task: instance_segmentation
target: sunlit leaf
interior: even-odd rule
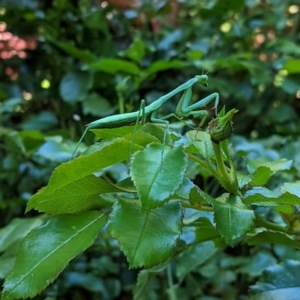
[[[21,245],[16,263],[12,272],[7,278],[4,284],[4,288],[2,298],[4,300],[33,297],[39,293],[55,279],[68,263],[73,258],[92,244],[101,228],[105,222],[105,217],[101,214],[95,211],[86,213],[82,215],[63,215],[49,220],[45,225],[31,231]]]
[[[72,209],[72,192],[76,184],[80,183],[81,186],[77,186],[77,203],[74,208],[81,210],[85,206],[84,201],[86,199],[90,199],[88,202],[92,201],[89,197],[93,194],[97,193],[101,187],[98,189],[95,184],[93,188],[93,192],[89,190],[84,191],[87,183],[91,184],[90,187],[94,185],[90,180],[93,182],[97,179],[92,179],[91,174],[111,165],[121,162],[129,158],[131,142],[123,139],[116,139],[102,145],[104,146],[97,151],[87,156],[81,156],[61,165],[55,169],[46,187],[40,190],[31,198],[26,211],[30,210],[34,207],[33,203],[43,203],[44,199],[49,203],[50,207],[47,208],[51,211],[55,210],[55,213],[66,212],[66,207],[63,205],[56,205],[52,204],[51,199],[60,198],[68,195],[67,199],[69,199],[69,209],[74,212]],[[135,143],[132,148],[133,153],[139,148]],[[80,193],[83,197],[80,201]]]
[[[75,180],[69,184],[55,190],[55,192],[47,194],[46,191],[41,198],[39,195],[39,193],[35,194],[30,200],[27,205],[27,211],[34,209],[52,215],[68,213],[77,213],[89,207],[93,204],[95,200],[98,195],[104,193],[108,193],[119,192],[119,189],[101,179],[98,178],[91,174],[82,178]]]

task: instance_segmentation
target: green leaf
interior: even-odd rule
[[[151,280],[158,272],[156,272],[149,270],[141,270],[138,275],[136,285],[133,292],[134,292],[134,300],[148,299],[148,296],[152,294],[154,294],[154,292],[151,288],[150,282]]]
[[[5,279],[9,274],[12,270],[15,264],[16,258],[17,258],[16,255],[10,255],[6,252],[5,254],[0,256],[0,263],[1,267],[0,270],[0,277],[1,279]]]
[[[140,62],[143,58],[145,54],[145,51],[144,42],[139,39],[141,38],[135,38],[135,39],[131,45],[126,52],[125,55],[132,60],[137,61],[135,62]]]
[[[258,186],[266,184],[270,177],[273,173],[271,169],[265,166],[259,166],[255,171],[253,175],[253,177],[250,183],[253,186]]]
[[[273,254],[262,249],[258,252],[251,256],[248,263],[241,267],[240,267],[238,271],[244,274],[247,274],[251,276],[258,276],[268,267],[276,264],[276,260]]]
[[[38,113],[30,116],[26,121],[22,123],[20,127],[24,130],[48,130],[58,125],[58,121],[57,116],[53,113],[49,111],[42,111]]]
[[[205,158],[208,159],[212,157],[213,157],[214,153],[213,146],[210,137],[210,135],[206,132],[194,130],[192,130],[188,132],[187,131],[186,136],[191,143],[197,148],[199,154]]]
[[[285,204],[300,205],[300,191],[299,193],[300,186],[300,182],[298,181],[293,183],[285,183],[281,188],[281,195],[279,192],[275,192],[271,191],[266,188],[262,187],[256,187],[250,190],[245,193],[244,204],[256,204],[270,206]]]
[[[145,132],[154,136],[162,143],[164,143],[164,140],[166,145],[172,145],[172,140],[169,133],[165,131],[165,129],[160,126],[157,125],[152,123],[148,123],[143,126],[142,125],[141,131]]]
[[[281,192],[284,194],[288,194],[296,196],[298,198],[300,198],[300,181],[295,181],[297,182],[289,183],[284,183],[282,187],[281,188]],[[298,200],[297,198],[297,202],[298,204]]]
[[[131,145],[131,142],[123,139],[116,139],[103,144],[102,147],[98,151],[86,156],[81,156],[59,166],[55,169],[46,188],[42,189],[30,199],[30,203],[35,203],[43,202],[43,199],[54,199],[58,196],[60,197],[67,196],[62,194],[62,192],[69,194],[74,187],[74,182],[85,183],[85,177],[106,167],[123,161],[129,158],[129,153]],[[133,152],[141,148],[134,144],[132,148]],[[65,209],[61,205],[55,209],[56,211]],[[26,212],[32,209],[32,205],[30,204],[26,211]],[[79,200],[77,204],[80,208]],[[84,186],[80,188],[84,189]]]
[[[241,189],[246,185],[250,183],[253,177],[253,174],[245,174],[241,172],[236,171],[238,172],[236,172],[238,182],[239,184],[239,188]]]
[[[178,259],[178,263],[176,269],[176,273],[179,279],[179,280],[183,280],[186,275],[187,274],[198,267],[198,266],[202,264],[212,256],[216,251],[216,249],[213,241],[208,241],[207,242],[199,243],[195,245],[190,246],[189,248],[179,255]]]
[[[200,189],[200,188],[196,186],[192,189],[191,189],[189,197],[189,200],[192,205],[199,204],[207,203],[212,204],[214,200],[212,197]]]
[[[95,11],[87,16],[84,20],[84,22],[87,28],[93,29],[95,30],[99,30],[106,34],[108,33],[108,23],[103,11]]]
[[[52,42],[61,49],[68,54],[72,56],[88,63],[91,63],[95,61],[96,59],[95,55],[91,52],[90,51],[77,48],[74,44],[74,42],[58,42],[55,40],[51,38],[49,38],[51,41]]]
[[[211,204],[213,204],[215,200],[214,198],[213,198],[209,195],[200,189],[199,187],[195,186],[191,191],[189,196],[190,198],[190,202],[192,205],[205,202]]]
[[[166,70],[171,69],[180,69],[184,67],[185,67],[185,65],[182,61],[178,60],[164,61],[166,60],[161,60],[153,63],[147,70],[147,74],[151,74]]]
[[[60,91],[60,95],[65,102],[72,103],[76,102],[81,101],[86,97],[88,91],[91,87],[93,83],[93,76],[91,73],[76,71],[78,72],[70,72],[65,75],[62,79],[60,83],[59,89]]]
[[[127,126],[125,126],[114,128],[109,128],[93,129],[89,130],[92,132],[98,137],[101,139],[107,140],[125,136],[126,134],[130,134],[134,132],[135,126],[131,125]],[[142,125],[138,124],[137,129],[138,130],[142,127],[140,126]]]
[[[238,199],[231,198],[227,199],[226,198],[214,200],[212,204],[215,210],[214,220],[216,224],[216,228],[227,243],[232,244],[235,239],[242,236],[248,232],[252,228],[254,224],[254,211],[250,209],[245,205]]]
[[[136,153],[132,156],[131,163],[131,175],[140,197],[141,204],[141,208],[143,211],[160,206],[174,194],[183,181],[188,162],[184,151],[182,147],[177,147],[171,148],[158,143],[151,143],[144,148],[143,150]],[[161,161],[162,154],[163,152],[163,158]]]
[[[212,224],[208,218],[202,217],[198,219],[197,220],[197,227],[195,231],[196,237],[196,241],[199,242],[203,242],[211,240],[213,240],[217,242],[221,238],[219,233],[216,229],[214,225]]]
[[[292,167],[292,160],[282,159],[274,161],[264,161],[256,160],[248,158],[247,167],[248,171],[251,173],[255,172],[256,169],[262,166],[267,167],[271,170],[273,174],[279,171],[288,170]]]
[[[39,193],[35,194],[30,200],[27,205],[27,211],[34,209],[47,214],[52,215],[71,213],[69,214],[77,213],[91,206],[99,194],[119,192],[120,190],[114,186],[102,180],[91,174],[85,177],[75,180],[67,185],[57,189],[53,192],[49,194],[43,193],[43,197],[40,197]]]
[[[177,190],[174,196],[170,197],[173,199],[184,199],[188,200],[190,195],[191,190],[195,187],[196,188],[195,184],[187,177],[184,177],[184,179],[182,183],[178,189]]]
[[[11,221],[10,224],[0,229],[0,252],[2,252],[8,248],[13,244],[20,241],[34,228],[38,226],[43,222],[43,218],[41,217],[37,217],[39,218],[30,218],[22,219],[16,218]]]
[[[288,260],[280,264],[274,265],[269,267],[264,271],[262,276],[259,281],[256,285],[250,287],[252,292],[252,296],[248,299],[252,300],[279,299],[298,300],[300,292],[300,261]]]
[[[98,60],[97,62],[91,63],[88,67],[88,69],[93,70],[99,70],[113,75],[122,72],[126,74],[129,74],[136,75],[140,74],[140,70],[136,64],[125,60],[119,59],[112,59],[106,58],[104,59]]]
[[[83,106],[83,112],[85,115],[90,114],[96,117],[102,117],[107,116],[113,114],[114,110],[114,109],[109,101],[105,98],[95,93],[91,93],[93,94],[87,95],[82,104]]]
[[[283,68],[289,72],[290,73],[300,73],[300,59],[291,59],[287,60],[283,66]]]
[[[300,244],[299,242],[292,239],[286,234],[279,232],[273,232],[265,231],[257,234],[247,240],[247,244],[252,245],[258,245],[266,243],[269,244],[281,244],[289,246],[295,248],[300,248]]]
[[[122,249],[126,255],[131,268],[145,267],[149,267],[160,264],[170,257],[174,250],[182,229],[182,210],[180,202],[174,201],[168,203],[161,207],[145,212],[141,212],[140,202],[135,200],[120,199],[114,205],[108,221],[109,230],[112,236],[118,239]]]
[[[54,280],[67,264],[73,258],[92,244],[101,228],[105,222],[103,215],[98,212],[93,211],[80,215],[64,215],[50,219],[45,225],[31,231],[24,240],[20,247],[16,263],[12,272],[7,278],[4,285],[2,300],[33,297],[39,293]]]
[[[3,101],[1,106],[0,107],[0,111],[1,115],[5,113],[12,113],[17,110],[16,109],[16,108],[23,104],[24,104],[25,100],[21,98],[11,98],[9,99],[5,99],[7,100]]]
[[[18,133],[18,134],[21,138],[24,146],[27,152],[34,150],[38,147],[42,145],[45,141],[43,134],[40,131],[36,130],[25,130]]]

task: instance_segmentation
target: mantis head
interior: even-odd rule
[[[200,84],[204,86],[208,86],[208,76],[206,75],[198,75],[196,76],[195,76]]]

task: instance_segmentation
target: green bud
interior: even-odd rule
[[[231,135],[233,130],[232,121],[231,121],[234,114],[238,112],[238,110],[234,109],[231,110],[225,114],[225,107],[223,107],[223,108],[219,113],[216,118],[210,121],[208,125],[208,130],[210,134],[211,138],[211,139],[214,143],[218,143],[229,138]]]

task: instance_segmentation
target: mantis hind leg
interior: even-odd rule
[[[89,129],[93,128],[93,126],[87,126],[79,141],[76,146],[72,154],[72,155],[69,160],[70,162],[73,159],[79,147],[79,146],[83,140],[86,134]]]

